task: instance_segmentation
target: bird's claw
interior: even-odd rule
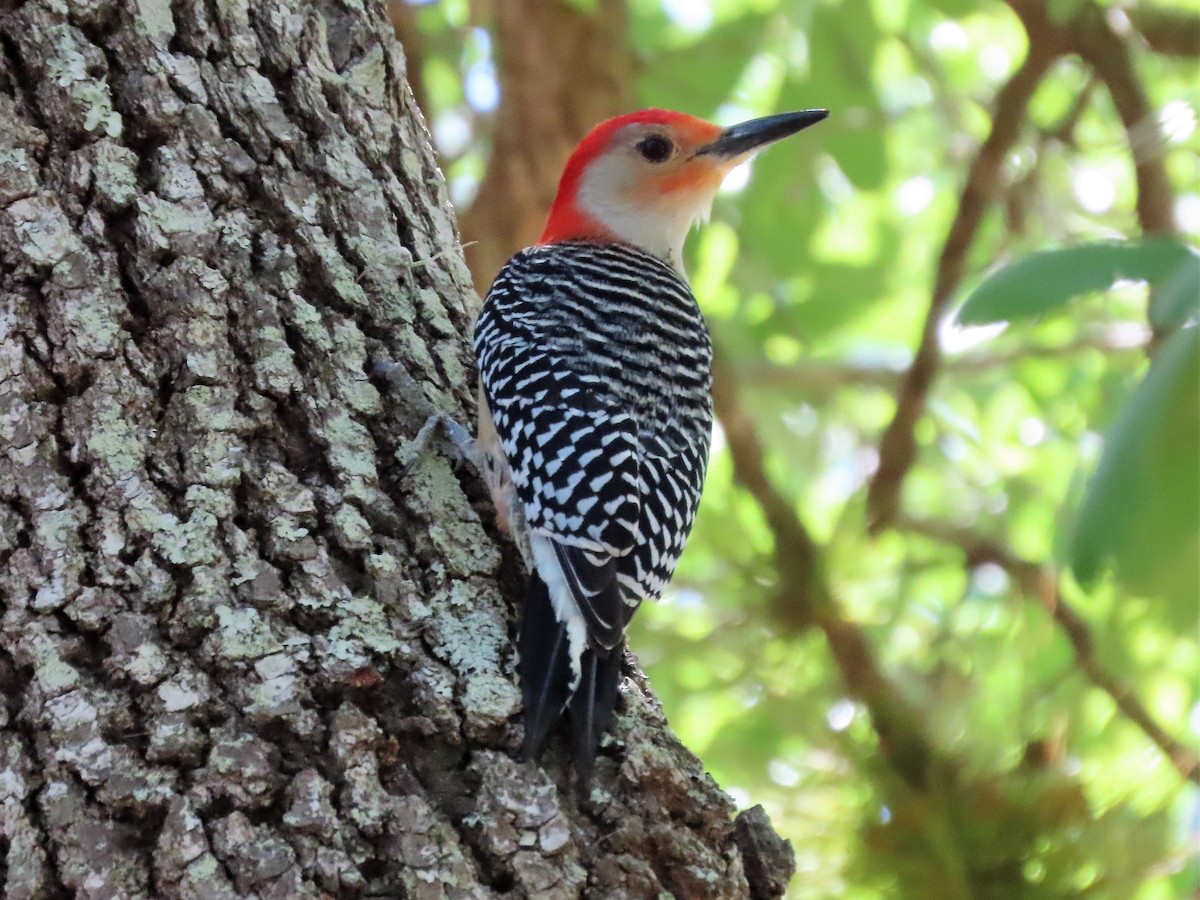
[[[401,478],[406,477],[418,463],[428,448],[440,426],[454,448],[451,458],[452,469],[458,472],[465,461],[478,469],[476,441],[464,427],[447,414],[439,412],[429,416],[409,445],[408,460],[404,465],[401,474]]]
[[[404,478],[412,471],[428,449],[440,425],[443,431],[455,449],[451,456],[452,469],[457,473],[465,461],[479,470],[478,452],[475,441],[467,429],[446,413],[436,411],[430,414],[409,444],[407,461],[403,465],[400,478]],[[403,394],[422,396],[419,386],[411,374],[403,364],[384,361],[379,361],[372,366],[370,371],[371,377],[386,380],[389,390]],[[428,410],[432,405],[423,400],[423,404]]]

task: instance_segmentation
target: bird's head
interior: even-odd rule
[[[728,172],[767,145],[824,119],[828,111],[818,109],[770,116],[724,128],[686,114],[650,108],[601,122],[579,143],[566,164],[540,243],[554,243],[569,240],[619,241],[638,246],[681,268],[682,245],[693,222],[708,215],[715,193]]]

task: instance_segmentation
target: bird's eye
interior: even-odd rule
[[[672,155],[674,148],[670,140],[660,135],[651,135],[640,141],[637,145],[637,149],[645,159],[653,163],[660,163],[665,161]]]

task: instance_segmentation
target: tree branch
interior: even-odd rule
[[[1151,50],[1162,55],[1192,59],[1200,57],[1200,16],[1186,11],[1161,7],[1141,0],[1137,4],[1122,10],[1142,36]]]
[[[1091,5],[1085,6],[1077,18],[1064,26],[1049,18],[1042,0],[1007,0],[1025,27],[1030,45],[1026,61],[998,94],[992,131],[976,157],[940,259],[930,308],[915,358],[900,384],[896,411],[880,442],[880,464],[868,489],[868,522],[873,534],[885,528],[898,512],[901,485],[916,456],[915,425],[923,413],[928,393],[940,363],[937,329],[945,310],[965,271],[966,259],[987,206],[998,196],[1003,159],[1018,138],[1030,97],[1052,64],[1065,53],[1078,53],[1106,85],[1125,127],[1136,170],[1138,219],[1146,234],[1169,234],[1175,231],[1172,207],[1173,196],[1162,157],[1162,140],[1148,99],[1135,72],[1127,43],[1117,34],[1106,11]]]
[[[964,554],[967,566],[972,568],[987,563],[999,566],[1011,576],[1025,595],[1037,598],[1066,634],[1075,651],[1077,666],[1094,686],[1108,694],[1123,715],[1135,724],[1161,749],[1183,778],[1200,785],[1200,760],[1196,753],[1176,740],[1151,716],[1134,693],[1103,668],[1096,657],[1095,641],[1085,620],[1062,598],[1056,573],[1050,568],[1018,557],[1009,549],[993,539],[954,525],[901,515],[892,522],[895,529],[960,548]]]
[[[1127,41],[1115,32],[1106,11],[1088,6],[1081,18],[1080,27],[1071,29],[1074,50],[1095,71],[1106,86],[1125,128],[1135,168],[1137,187],[1137,212],[1142,231],[1147,234],[1169,234],[1176,231],[1173,214],[1173,193],[1163,160],[1163,142],[1154,111],[1135,71]]]
[[[737,376],[741,382],[765,387],[799,390],[807,393],[824,394],[851,387],[893,389],[903,377],[903,370],[883,365],[864,365],[832,360],[801,360],[786,365],[757,362],[750,362],[737,366]],[[1108,354],[1142,351],[1149,345],[1150,334],[1139,329],[1134,335],[1106,327],[1103,332],[1085,335],[1063,344],[1029,347],[1003,353],[964,356],[945,361],[942,370],[949,374],[968,376],[1005,369],[1024,360],[1069,357],[1088,351],[1097,351]]]
[[[780,582],[774,613],[785,631],[796,633],[815,626],[822,630],[848,690],[867,707],[882,750],[897,774],[911,787],[922,790],[931,783],[938,757],[914,710],[895,685],[886,678],[864,633],[856,624],[845,619],[825,577],[820,548],[799,519],[791,502],[776,488],[767,475],[762,444],[741,402],[735,376],[719,357],[714,366],[714,404],[733,462],[735,480],[759,502],[775,540],[774,563]]]
[[[897,514],[902,483],[916,456],[915,426],[924,411],[926,400],[941,360],[937,329],[949,302],[965,274],[967,257],[985,212],[1001,191],[1003,162],[1019,137],[1030,98],[1049,69],[1065,50],[1053,28],[1035,28],[1025,22],[1031,45],[1024,63],[997,95],[991,133],[978,151],[962,193],[957,214],[943,246],[930,305],[916,356],[901,382],[895,413],[880,442],[880,464],[869,486],[867,502],[869,527],[873,534],[883,529]]]

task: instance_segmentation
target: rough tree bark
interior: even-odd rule
[[[355,0],[36,0],[0,3],[0,710],[0,881],[6,898],[459,897],[732,897],[777,895],[789,873],[787,855],[760,814],[733,820],[733,805],[672,736],[642,679],[628,681],[618,722],[590,790],[575,784],[558,746],[540,767],[515,761],[520,733],[511,636],[518,577],[510,548],[497,543],[479,483],[434,453],[401,479],[409,439],[433,407],[470,418],[472,376],[466,340],[476,303],[423,125],[406,86],[402,55],[381,8]],[[407,374],[388,387],[368,377],[375,360],[399,361]]]

